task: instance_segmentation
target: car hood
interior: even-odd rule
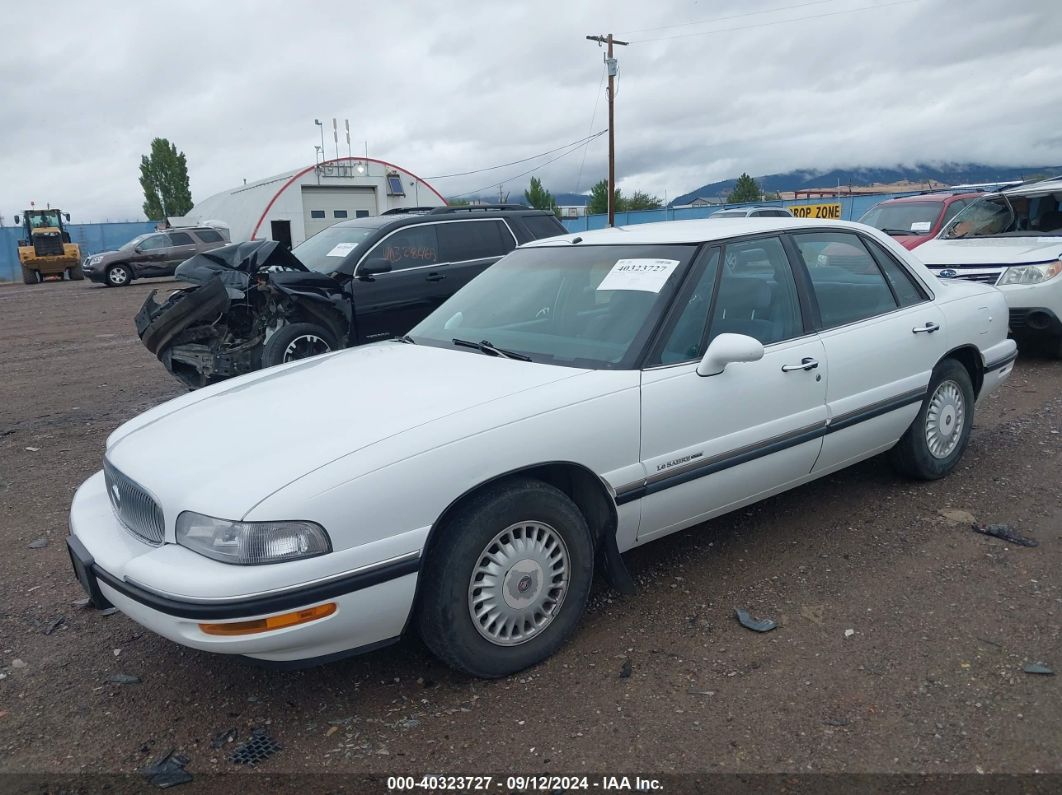
[[[160,405],[120,427],[108,440],[107,457],[113,465],[152,493],[163,507],[167,526],[172,528],[177,512],[186,509],[233,519],[241,517],[262,499],[314,470],[380,442],[450,416],[584,374],[590,371],[497,358],[470,352],[391,342],[356,348],[269,369],[209,387]]]
[[[916,254],[929,268],[953,265],[977,266],[1043,263],[1057,259],[1062,253],[1062,237],[1053,236],[1037,237],[1022,237],[934,240],[918,247]]]

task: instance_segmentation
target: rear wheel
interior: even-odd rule
[[[937,365],[930,383],[928,394],[911,426],[891,452],[892,463],[901,473],[917,479],[930,480],[941,478],[950,473],[959,462],[968,444],[973,421],[975,397],[969,373],[963,365],[952,359],[947,359]]]
[[[22,265],[22,273],[24,284],[38,284],[41,280],[39,271]]]
[[[129,266],[122,264],[115,264],[107,268],[106,275],[106,279],[105,284],[109,287],[118,287],[128,285],[132,279],[132,274]]]
[[[269,367],[330,352],[338,349],[338,344],[333,334],[328,330],[316,324],[308,323],[292,323],[284,326],[270,336],[263,347],[262,358],[262,367]]]
[[[559,489],[536,480],[522,479],[495,485],[473,496],[447,520],[424,565],[417,620],[422,638],[435,655],[454,668],[476,676],[494,678],[511,674],[549,658],[568,638],[584,612],[593,576],[593,544],[587,523],[575,504]]]
[[[84,274],[81,265],[77,265],[67,269],[67,277],[71,280],[84,280]]]

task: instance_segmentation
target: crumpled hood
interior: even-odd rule
[[[1025,237],[934,240],[919,246],[914,253],[930,268],[958,265],[980,266],[1026,264],[1047,262],[1059,258],[1062,253],[1062,237],[1051,236],[1039,237]]]
[[[163,507],[168,528],[172,528],[177,512],[186,509],[234,519],[242,517],[258,501],[311,471],[375,443],[459,412],[588,372],[577,369],[502,359],[469,352],[391,342],[384,342],[264,370],[180,397],[141,415],[115,431],[108,441],[107,457],[113,465],[151,492]]]

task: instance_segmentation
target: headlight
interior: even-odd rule
[[[103,256],[95,255],[87,258],[86,265],[91,266],[99,264],[103,260]]]
[[[307,521],[249,522],[224,520],[186,511],[178,516],[176,523],[176,537],[177,543],[207,557],[230,564],[249,565],[269,564],[311,557],[327,553],[332,550],[328,534],[320,525]]]
[[[997,283],[997,286],[1010,285],[1024,285],[1040,283],[1056,277],[1062,270],[1062,260],[1058,260],[1048,263],[1031,265],[1015,266],[1008,268]]]

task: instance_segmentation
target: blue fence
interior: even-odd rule
[[[765,202],[755,202],[755,206],[774,206],[791,208],[797,206],[811,204],[841,203],[841,218],[845,220],[857,220],[874,205],[884,200],[909,195],[911,193],[896,193],[865,196]],[[615,220],[618,226],[665,221],[703,219],[724,208],[721,204],[717,206],[674,208],[616,213]],[[607,215],[601,214],[572,219],[561,219],[568,232],[576,232],[607,228]],[[734,204],[724,206],[728,209],[747,205]]]
[[[136,236],[155,230],[155,222],[134,222],[67,225],[72,241],[80,245],[82,257],[103,251],[116,249]],[[23,230],[19,227],[2,227],[0,231],[0,281],[21,281],[21,273],[18,261],[17,250],[18,240],[23,237]]]

